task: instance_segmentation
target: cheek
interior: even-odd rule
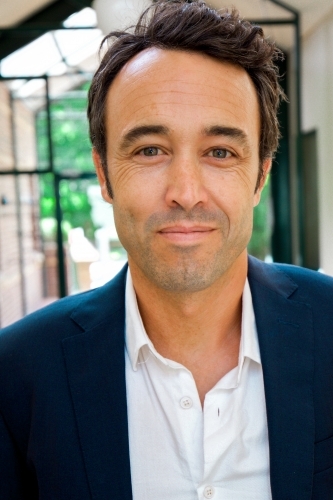
[[[161,187],[163,170],[160,166],[147,166],[129,161],[115,160],[114,159],[109,162],[109,173],[110,179],[115,195],[120,194],[118,195],[125,199],[132,199],[138,196],[142,198],[148,198],[154,195],[157,189]]]
[[[120,203],[114,202],[113,208],[113,212],[115,225],[119,239],[124,248],[129,252],[133,246],[133,242],[137,239],[137,233],[138,225],[136,219],[133,214],[132,210],[130,210],[125,206],[123,206],[120,199]]]
[[[242,175],[240,175],[236,172],[228,172],[215,179],[215,182],[210,182],[209,192],[210,191],[213,202],[230,217],[237,217],[247,211],[252,212],[254,196],[255,183],[248,180],[247,176],[245,181]]]
[[[138,184],[138,177],[140,177],[140,167],[132,165],[130,162],[118,161],[113,160],[108,162],[109,175],[112,187],[115,194],[117,193],[121,196],[126,198],[126,192],[130,195],[131,191],[135,191],[136,184]]]
[[[158,192],[157,185],[152,187],[147,182],[143,183],[139,182],[137,176],[128,176],[126,182],[116,184],[114,190],[113,208],[116,227],[120,238],[122,236],[132,240],[135,234],[138,239],[140,234],[144,231],[144,226],[150,215],[160,209],[160,204],[161,197]]]

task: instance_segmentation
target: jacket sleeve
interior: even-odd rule
[[[24,460],[16,446],[8,428],[1,413],[0,414],[0,500],[38,500],[38,491],[36,483],[32,480],[33,474],[29,472]]]

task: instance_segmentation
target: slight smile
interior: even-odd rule
[[[190,243],[197,242],[210,235],[215,231],[215,228],[200,226],[173,226],[164,228],[158,232],[161,236],[173,242],[178,243]]]

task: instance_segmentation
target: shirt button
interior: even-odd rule
[[[191,408],[193,404],[192,399],[186,396],[182,398],[181,397],[180,404],[183,409],[187,409]]]
[[[213,497],[215,492],[214,487],[210,486],[206,486],[203,493],[205,498],[208,499],[214,498]]]

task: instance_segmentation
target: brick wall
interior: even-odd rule
[[[1,132],[0,137],[0,169],[7,169],[13,167],[13,158],[11,144],[12,137],[11,128],[11,120],[10,122],[11,112],[9,102],[9,96],[5,85],[0,83],[0,128]]]
[[[38,215],[38,179],[31,175],[0,175],[0,327],[5,326],[21,318],[24,314],[36,309],[42,301],[43,295],[43,258],[39,234]],[[13,148],[13,128],[16,145],[16,169],[21,170],[29,170],[36,168],[36,157],[34,116],[32,112],[23,101],[14,101],[14,112],[12,116],[9,93],[5,84],[0,82],[0,170],[14,169],[15,163]],[[10,119],[14,116],[13,125]]]

